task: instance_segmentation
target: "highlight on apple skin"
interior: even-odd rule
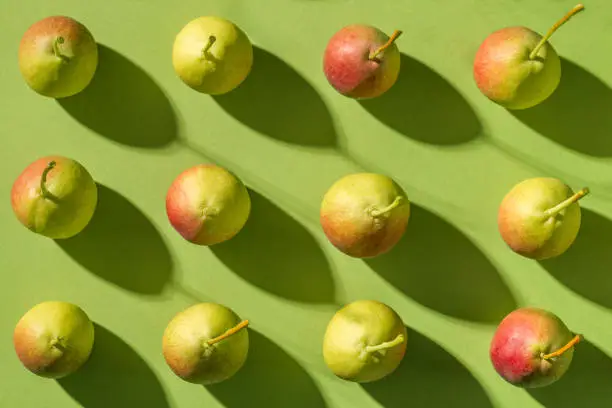
[[[490,100],[508,109],[515,110],[528,109],[541,103],[552,95],[559,85],[561,78],[561,61],[556,51],[548,40],[558,29],[574,15],[585,8],[580,3],[558,22],[543,36],[529,28],[521,26],[515,26],[503,28],[492,33],[483,41],[476,53],[473,66],[473,76],[478,89]]]
[[[578,201],[590,193],[589,189],[585,187],[576,193],[567,185],[558,179],[549,177],[537,177],[524,180],[515,185],[506,195],[501,202],[498,212],[498,228],[502,238],[509,248],[518,254],[531,259],[542,260],[559,256],[566,252],[577,238],[581,223],[581,211]]]
[[[324,360],[329,369],[338,377],[347,381],[362,383],[377,381],[389,375],[395,371],[404,357],[407,345],[407,330],[400,317],[392,308],[381,302],[373,300],[359,300],[348,304],[338,310],[329,322],[323,340],[323,354]]]
[[[24,34],[19,45],[18,58],[20,72],[29,87],[40,95],[57,99],[72,96],[83,91],[90,83],[95,75],[98,64],[98,49],[97,44],[91,32],[81,23],[70,17],[64,16],[51,16],[38,21],[29,27]]]
[[[184,171],[174,180],[167,193],[166,200],[166,210],[169,221],[173,228],[186,240],[195,244],[209,246],[226,241],[234,237],[245,225],[250,215],[251,201],[247,188],[234,174],[224,168],[211,164],[204,164],[194,166]]]
[[[16,354],[23,366],[31,372],[43,378],[58,379],[72,374],[79,370],[88,360],[92,351],[94,343],[94,325],[87,315],[79,306],[63,301],[47,301],[38,304],[23,315],[15,327],[13,335],[13,343]]]
[[[233,376],[242,368],[248,356],[249,342],[248,329],[249,320],[241,320],[237,314],[224,305],[207,302],[203,302],[189,307],[179,313],[169,322],[163,335],[162,344],[163,355],[167,364],[176,376],[189,383],[205,385],[215,384],[227,380]]]
[[[325,49],[323,60],[323,71],[330,85],[342,95],[356,99],[366,99],[378,97],[388,91],[396,83],[400,69],[400,53],[395,40],[403,33],[397,29],[390,37],[376,27],[362,24],[352,24],[341,29],[332,36]]]
[[[19,222],[33,232],[52,239],[65,239],[77,235],[87,226],[93,217],[97,204],[98,195],[96,183],[85,167],[75,160],[57,155],[53,155],[40,158],[26,167],[14,182],[11,192],[11,202],[12,208]]]
[[[515,386],[523,388],[538,388],[550,385],[557,381],[568,371],[574,355],[574,346],[581,341],[582,336],[573,334],[558,316],[547,310],[534,307],[525,307],[516,310],[507,315],[498,326],[491,341],[489,353],[492,364],[497,373],[506,381]]]
[[[233,22],[221,17],[213,16],[204,16],[195,19],[186,24],[177,35],[173,44],[172,59],[174,70],[182,81],[191,88],[199,92],[211,95],[219,95],[227,93],[235,89],[247,78],[251,71],[253,63],[253,46],[245,32]]]
[[[355,173],[343,177],[335,182],[324,195],[320,209],[320,223],[325,234],[332,245],[345,254],[357,258],[372,258],[388,252],[396,245],[405,233],[410,216],[410,203],[404,191],[397,183],[387,176],[374,173]]]

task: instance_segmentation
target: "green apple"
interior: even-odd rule
[[[407,330],[399,315],[387,305],[378,301],[370,300],[360,300],[351,303],[340,309],[332,318],[328,324],[323,341],[323,355],[325,363],[336,376],[348,381],[363,383],[376,381],[391,374],[400,364],[405,354],[407,343]]]
[[[57,99],[72,96],[84,90],[94,77],[98,63],[98,49],[96,41],[89,30],[81,23],[69,17],[63,16],[52,16],[38,21],[28,28],[22,37],[18,53],[19,69],[28,86],[41,95]]]
[[[69,238],[81,232],[90,222],[97,206],[97,185],[88,171],[77,161],[61,156],[48,156],[39,159],[30,164],[17,178],[12,186],[11,197],[12,208],[18,220],[31,231],[53,239],[62,239]]]
[[[575,14],[585,8],[581,3],[554,25],[544,37],[529,28],[518,26],[503,28],[489,35],[483,42],[476,53],[473,69],[474,78],[477,86],[484,95],[494,102],[508,109],[518,110],[532,107],[539,104],[549,97],[557,88],[561,78],[561,64],[559,56],[548,41],[555,31]]]
[[[504,242],[515,252],[527,258],[541,260],[558,256],[562,254],[572,245],[578,234],[581,222],[581,213],[578,201],[589,193],[589,188],[582,189],[575,194],[569,186],[557,179],[548,177],[538,177],[524,180],[513,187],[502,200],[498,212],[498,228]]]
[[[166,362],[172,371],[180,378],[190,383],[208,385],[224,381],[232,377],[244,364],[248,356],[249,340],[247,327],[249,320],[241,321],[237,314],[230,309],[222,305],[214,303],[199,303],[180,312],[169,322],[164,333],[162,343],[163,354]]]
[[[196,91],[212,95],[219,95],[229,92],[239,86],[246,78],[251,70],[253,62],[253,47],[247,35],[234,23],[224,18],[213,16],[204,16],[193,20],[183,27],[174,40],[172,60],[175,71],[183,82]]]
[[[15,351],[23,366],[33,373],[42,377],[56,379],[65,377],[75,372],[89,359],[94,343],[94,325],[85,312],[79,307],[71,303],[60,301],[48,301],[39,304],[30,309],[19,321],[14,329],[13,340]]]

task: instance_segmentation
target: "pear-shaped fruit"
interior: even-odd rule
[[[357,173],[343,177],[332,185],[323,198],[320,210],[320,222],[323,230],[329,240],[337,249],[350,256],[358,258],[371,258],[390,251],[397,243],[405,232],[410,216],[410,203],[402,188],[390,178],[384,175],[372,173]]]
[[[575,14],[585,8],[581,4],[573,9],[562,19],[554,25],[544,37],[529,28],[518,26],[503,28],[492,33],[483,42],[476,53],[473,69],[474,78],[477,86],[484,95],[494,102],[508,109],[516,110],[529,108],[539,104],[549,97],[556,89],[561,79],[561,61],[556,51],[548,41],[555,31]]]
[[[385,304],[374,300],[358,300],[343,307],[335,314],[328,324],[323,341],[323,356],[326,364],[336,376],[348,381],[363,383],[376,381],[392,373],[399,365],[404,357],[407,343],[407,331],[400,317],[395,311]]]
[[[247,35],[234,23],[226,19],[215,16],[205,16],[194,19],[184,26],[175,39],[172,56],[173,66],[177,74],[183,82],[191,88],[199,92],[212,95],[218,95],[227,93],[238,87],[249,76],[253,63],[253,47]]]
[[[222,305],[214,303],[201,303],[192,306],[180,312],[170,321],[163,335],[163,354],[167,364],[176,375],[185,381],[196,384],[208,385],[225,381],[234,375],[244,364],[248,356],[249,340],[247,327],[250,321],[242,320],[230,309]]]
[[[497,328],[490,345],[490,358],[494,368],[503,379],[517,387],[530,388],[544,387],[558,381],[568,370],[574,354],[574,345],[578,343],[582,337],[572,333],[559,317],[549,311],[533,307],[525,307],[512,312],[503,319]]]
[[[90,222],[97,206],[97,185],[88,171],[79,163],[74,160],[60,156],[48,156],[39,159],[27,166],[14,182],[11,193],[11,202],[13,210],[18,220],[31,231],[53,239],[62,239],[69,238],[81,232]]]
[[[84,25],[70,17],[62,16],[53,16],[42,19],[30,26],[24,34],[20,42],[18,56],[20,72],[30,88],[41,95],[57,99],[71,96],[81,92],[87,87],[93,78],[97,69],[98,61],[98,51],[97,44],[91,33]]]
[[[14,330],[13,339],[15,351],[23,366],[38,376],[55,379],[65,377],[75,372],[89,359],[94,343],[94,325],[85,312],[79,307],[71,303],[59,301],[49,301],[38,304],[31,309],[19,320]]]
[[[498,211],[498,227],[502,238],[513,251],[527,258],[541,260],[558,256],[562,254],[572,245],[578,234],[581,222],[581,214],[578,200],[590,193],[587,187],[576,193],[568,186],[556,178],[544,177],[525,179],[513,187],[509,193],[503,199]]]
[[[362,24],[351,24],[341,29],[332,36],[326,47],[323,60],[323,69],[327,80],[336,91],[345,96],[356,99],[365,99],[379,97],[390,89],[396,83],[400,69],[400,52],[395,42],[402,32],[396,29],[390,37],[376,27]]]
[[[233,174],[224,168],[214,165],[207,164],[192,167],[181,173],[174,181],[167,192],[166,203],[166,210],[169,221],[175,230],[185,239],[195,244],[210,246],[231,239],[244,227],[250,214],[251,204],[250,197],[245,185]]]

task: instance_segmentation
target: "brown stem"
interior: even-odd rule
[[[541,48],[560,27],[564,24],[572,17],[576,14],[584,9],[584,5],[578,4],[551,28],[545,36],[541,40],[536,46],[532,52],[530,53],[529,58],[531,60],[535,59],[538,53]]]
[[[208,345],[212,345],[217,343],[233,335],[244,328],[248,326],[249,322],[248,320],[244,320],[236,326],[228,330],[224,333],[221,335],[215,338],[208,340],[207,343]]]
[[[582,340],[582,336],[580,335],[576,335],[572,340],[558,350],[549,354],[543,355],[542,358],[545,359],[549,359],[560,356],[576,344],[580,342]]]
[[[380,53],[381,53],[393,44],[396,39],[403,33],[399,30],[395,30],[387,42],[372,53],[370,54],[369,59],[372,60],[376,59]]]
[[[204,58],[206,57],[208,52],[212,46],[216,41],[216,37],[212,35],[210,35],[208,41],[206,45],[202,50],[202,58]]]

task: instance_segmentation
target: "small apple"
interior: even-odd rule
[[[473,73],[476,84],[480,91],[492,101],[508,109],[517,110],[529,108],[539,104],[549,97],[557,88],[561,78],[561,64],[560,59],[554,48],[548,41],[555,31],[571,18],[575,14],[584,9],[583,5],[579,4],[562,19],[554,25],[544,37],[530,29],[522,26],[507,27],[494,32],[487,37],[480,46],[474,59]]]
[[[572,245],[578,234],[581,222],[581,214],[578,201],[589,193],[589,188],[584,188],[576,193],[568,186],[558,179],[547,177],[539,177],[524,180],[513,187],[503,199],[498,212],[498,228],[502,238],[513,251],[527,258],[541,260],[558,256],[562,254]]]
[[[361,300],[350,303],[337,311],[328,324],[323,341],[323,356],[326,364],[336,376],[348,381],[363,383],[377,381],[390,374],[399,366],[405,354],[407,339],[407,330],[398,314],[386,304],[372,300]]]
[[[30,309],[19,321],[14,329],[13,340],[15,351],[23,366],[36,375],[46,378],[57,379],[65,377],[75,372],[89,359],[94,343],[94,325],[85,312],[79,307],[71,303],[60,301],[48,301],[39,304]]]
[[[547,386],[559,380],[567,371],[573,358],[574,347],[581,339],[581,335],[574,335],[562,321],[559,317],[546,310],[533,307],[524,307],[516,310],[507,315],[498,326],[492,339],[490,347],[490,358],[495,370],[504,380],[518,387],[527,388],[534,388]]]
[[[175,38],[172,57],[174,69],[182,81],[191,88],[199,92],[212,95],[218,95],[227,93],[238,87],[246,78],[251,70],[253,62],[253,49],[251,41],[247,36],[236,24],[221,17],[205,16],[194,19],[184,26]]]
[[[17,178],[12,186],[11,197],[12,208],[18,220],[31,231],[53,239],[62,239],[69,238],[79,233],[88,225],[94,214],[97,204],[97,185],[88,171],[77,161],[61,156],[48,156],[39,159],[30,164]]]
[[[41,95],[57,99],[72,96],[82,91],[89,85],[95,74],[98,63],[98,51],[97,44],[90,31],[81,23],[69,17],[63,16],[52,16],[41,20],[35,23],[27,29],[20,42],[18,53],[19,69],[28,86],[33,90]]]
[[[167,216],[172,227],[185,239],[195,244],[210,246],[231,239],[244,227],[250,214],[251,204],[250,197],[245,185],[235,175],[223,168],[209,163],[192,167],[181,173],[174,181],[167,192],[166,203]]]
[[[385,253],[391,250],[401,238],[406,230],[410,215],[410,203],[403,189],[390,178],[384,175],[372,173],[356,173],[345,176],[334,183],[326,193],[322,201],[320,212],[320,223],[325,234],[331,243],[342,252],[350,256],[358,258],[371,258]]]
[[[214,303],[199,303],[180,312],[170,321],[164,333],[162,343],[163,354],[166,362],[170,368],[179,378],[194,384],[209,385],[224,381],[232,377],[244,364],[248,355],[249,341],[248,330],[244,330],[249,324],[248,320],[241,321],[237,314],[230,309],[222,305]]]
[[[323,64],[324,73],[331,86],[342,95],[356,99],[366,99],[380,96],[394,85],[399,75],[400,67],[400,52],[395,42],[402,32],[396,29],[390,37],[377,28],[368,25],[358,24],[353,24],[345,27],[334,34],[329,41],[324,53]]]

